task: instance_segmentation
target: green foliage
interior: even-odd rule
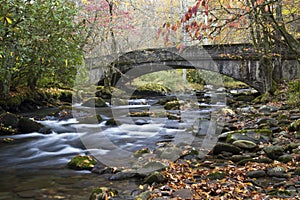
[[[25,1],[18,0],[16,1],[5,0],[1,3],[0,12],[0,63],[1,67],[0,74],[2,89],[1,93],[7,95],[11,87],[16,88],[20,86],[28,86],[32,89],[43,86],[64,86],[62,85],[72,86],[72,81],[77,69],[73,66],[80,64],[82,59],[82,52],[79,46],[83,40],[81,35],[77,34],[81,29],[75,18],[77,11],[74,3],[70,1],[57,0]]]
[[[188,71],[187,69],[186,75],[187,81],[190,83],[205,84],[205,82],[202,77],[199,71],[200,70],[189,69]]]
[[[170,89],[167,87],[161,84],[153,83],[150,83],[146,84],[138,88],[140,91],[144,91],[155,92],[165,94],[170,92]]]
[[[182,77],[182,72],[179,70],[167,70],[165,71],[161,71],[147,74],[140,77],[134,80],[133,85],[138,86],[136,87],[142,86],[149,83],[155,83],[166,86],[168,88],[173,91],[182,91],[187,90],[185,89],[190,87],[184,82],[184,81]]]
[[[289,83],[288,88],[288,96],[287,103],[292,106],[296,107],[300,107],[300,80],[295,80],[297,81],[293,81]]]

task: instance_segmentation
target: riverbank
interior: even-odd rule
[[[193,199],[201,199],[206,198],[217,199],[221,197],[233,199],[250,197],[257,198],[296,198],[299,191],[299,143],[297,122],[300,117],[300,113],[297,101],[290,101],[289,91],[297,91],[297,88],[281,90],[276,97],[266,95],[251,101],[256,97],[252,94],[240,95],[233,92],[227,98],[228,106],[219,110],[218,117],[223,121],[221,134],[215,147],[206,156],[201,149],[190,146],[177,146],[170,143],[173,139],[171,132],[165,132],[161,134],[163,141],[159,143],[157,149],[141,149],[132,155],[133,161],[140,161],[134,170],[119,168],[111,168],[101,164],[87,163],[90,157],[83,157],[83,163],[90,165],[84,171],[73,171],[78,179],[60,178],[56,187],[62,187],[64,192],[58,192],[60,197],[75,199],[77,191],[70,187],[64,188],[64,183],[79,185],[75,183],[82,178],[87,181],[81,182],[85,192],[79,195],[85,200],[93,192],[92,198],[114,196],[112,199]],[[33,159],[29,159],[27,164],[33,165],[44,165],[53,169],[50,164],[48,156],[55,153],[64,155],[60,164],[55,164],[55,158],[53,162],[58,170],[66,170],[67,164],[60,165],[69,161],[77,154],[90,155],[80,143],[81,139],[73,134],[75,123],[67,120],[73,116],[67,114],[71,108],[62,106],[60,112],[63,116],[56,115],[50,123],[53,128],[63,131],[53,134],[32,134],[31,138],[26,138],[30,143],[24,145],[24,152],[30,147],[31,151],[23,158],[35,158],[36,162],[32,163]],[[17,194],[22,200],[22,196],[55,198],[57,190],[51,186],[51,181],[38,180],[47,183],[41,190],[36,190],[32,184],[23,190],[19,187]],[[149,112],[142,115],[129,115],[136,120],[136,127],[155,128],[153,124],[149,124],[143,117],[149,117]],[[172,118],[171,123],[163,125],[172,131],[177,132],[185,119]],[[163,108],[176,109],[168,111],[175,115],[178,108],[178,102],[174,102],[174,98],[168,99],[170,102],[161,101]],[[2,140],[9,146],[19,148],[24,139],[14,141]],[[10,155],[8,164],[14,160],[14,154],[4,145],[2,150]],[[126,134],[121,132],[120,137],[112,140],[117,145]],[[199,98],[205,102],[210,100],[202,92]],[[45,155],[45,162],[41,163],[38,158]],[[19,165],[22,169],[24,161],[19,160]],[[114,130],[113,125],[107,125],[109,129]],[[147,132],[142,132],[143,137],[147,137]],[[22,176],[28,177],[18,169]],[[85,179],[83,174],[87,174],[89,178]],[[112,132],[113,137],[119,132]],[[130,188],[126,188],[126,184],[130,184]],[[97,132],[92,138],[98,137]],[[92,175],[87,171],[92,169]],[[216,91],[221,93],[224,89]],[[31,117],[36,118],[31,112]],[[188,137],[193,135],[186,133]],[[53,178],[55,183],[58,179]],[[129,142],[135,140],[130,138]],[[66,145],[64,141],[69,141]]]
[[[160,200],[165,199],[219,199],[223,198],[228,199],[300,199],[300,111],[299,106],[300,98],[297,83],[292,83],[292,87],[283,87],[277,91],[276,96],[264,95],[251,102],[239,101],[233,100],[229,106],[225,115],[225,124],[223,133],[218,137],[218,141],[213,150],[206,156],[200,160],[195,156],[186,156],[168,164],[168,168],[159,172],[164,178],[164,183],[153,183],[143,186],[140,190],[139,198]]]
[[[297,83],[293,83],[288,87],[283,86],[273,95],[264,95],[248,102],[245,94],[242,99],[238,94],[229,99],[229,106],[221,111],[219,117],[223,117],[225,121],[221,135],[218,136],[218,140],[213,149],[204,157],[200,149],[186,148],[175,162],[162,161],[162,165],[167,165],[159,170],[144,176],[135,172],[118,170],[110,176],[116,185],[118,180],[135,177],[141,183],[138,189],[132,191],[132,199],[153,199],[157,200],[168,199],[289,199],[300,199],[300,115],[299,102],[300,98]],[[109,189],[103,185],[94,191],[92,200],[102,195],[103,199],[107,197],[114,199],[122,199],[113,188],[114,183]],[[154,152],[144,150],[136,153],[141,156],[136,159],[151,158]],[[165,147],[176,155],[177,147]]]

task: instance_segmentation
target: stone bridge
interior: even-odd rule
[[[114,72],[112,85],[122,82],[126,82],[145,74],[163,70],[176,69],[191,69],[208,70],[222,74],[243,82],[256,89],[260,92],[264,92],[265,79],[266,75],[259,63],[261,59],[260,54],[255,51],[250,44],[232,44],[230,45],[217,45],[195,46],[188,47],[181,51],[175,48],[162,48],[139,50],[133,51],[118,55],[94,58],[89,58],[85,60],[85,64],[90,67],[92,81],[96,83],[104,78],[104,71],[110,68]],[[284,49],[273,55],[273,66],[274,71],[273,76],[276,80],[281,80],[285,79],[290,80],[300,77],[300,66],[295,55]]]

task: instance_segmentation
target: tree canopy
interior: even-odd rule
[[[0,66],[0,81],[1,85],[0,89],[2,96],[7,96],[10,90],[14,90],[18,87],[30,87],[32,90],[38,86],[42,86],[60,84],[71,84],[73,76],[76,71],[74,66],[81,63],[82,53],[80,45],[83,41],[82,35],[78,34],[82,28],[80,23],[77,19],[77,10],[75,2],[60,0],[43,0],[31,1],[17,0],[13,1],[9,0],[4,0],[0,6]]]

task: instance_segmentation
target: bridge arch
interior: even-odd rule
[[[114,79],[113,86],[121,77],[121,73],[128,75],[128,71],[135,70],[137,75],[143,71],[147,71],[147,72],[164,70],[164,66],[169,69],[201,69],[211,71],[228,76],[245,83],[262,93],[264,92],[266,82],[265,79],[266,75],[260,64],[260,56],[250,44],[235,44],[233,45],[217,45],[195,46],[187,47],[181,53],[175,48],[161,48],[131,51],[120,55],[116,57],[109,62],[109,66],[114,66],[116,69],[113,79]],[[277,76],[277,80],[287,79],[289,80],[300,77],[300,66],[296,59],[289,52],[283,51],[280,59],[274,58],[273,63],[274,75]],[[91,74],[94,76],[94,80],[101,81],[101,77],[104,73],[104,67],[99,65],[91,70]],[[96,59],[90,59],[94,62]],[[86,62],[92,62],[87,59]],[[101,60],[104,58],[97,58]],[[278,65],[278,59],[280,63]]]

